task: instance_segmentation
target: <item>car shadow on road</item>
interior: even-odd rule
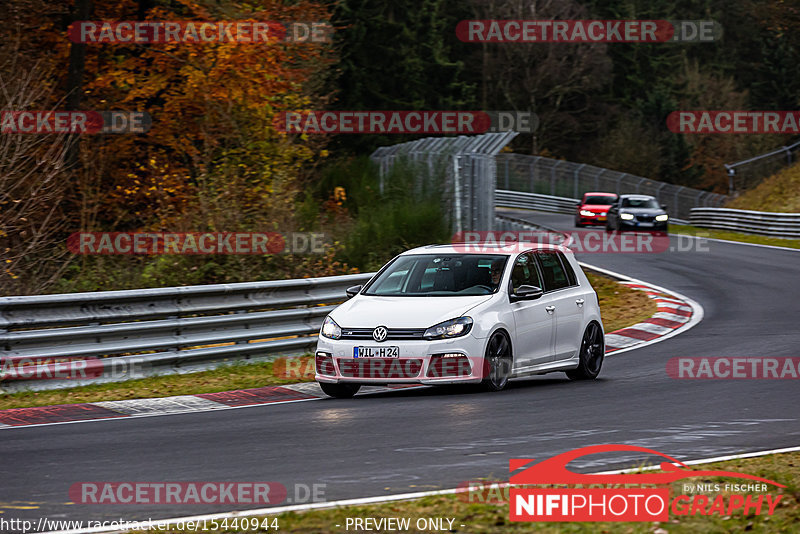
[[[369,392],[368,390],[363,390],[355,397],[364,398],[381,398],[446,397],[450,398],[461,395],[487,395],[493,397],[517,394],[528,391],[548,391],[567,386],[578,387],[582,384],[590,385],[588,381],[574,381],[565,377],[554,377],[535,376],[515,379],[510,380],[505,389],[498,392],[487,392],[482,390],[479,385],[466,384],[458,385],[432,386],[417,386],[397,389],[392,391]],[[590,382],[601,383],[608,381],[601,378]]]

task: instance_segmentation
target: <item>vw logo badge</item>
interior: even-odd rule
[[[387,328],[384,326],[378,326],[373,331],[372,335],[375,341],[380,342],[384,341],[387,338],[388,332]]]

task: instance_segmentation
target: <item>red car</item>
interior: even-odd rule
[[[614,193],[596,192],[586,192],[577,208],[575,219],[575,226],[580,227],[592,224],[595,225],[605,225],[609,208],[618,199],[618,195]]]

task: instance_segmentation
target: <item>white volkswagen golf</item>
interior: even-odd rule
[[[353,397],[362,385],[476,383],[493,392],[505,388],[508,378],[561,371],[572,379],[594,379],[600,371],[604,356],[604,335],[597,295],[570,250],[556,245],[517,244],[508,246],[462,245],[429,245],[404,252],[385,265],[367,284],[347,289],[349,300],[333,310],[323,322],[315,355],[316,379],[325,393],[338,398]]]

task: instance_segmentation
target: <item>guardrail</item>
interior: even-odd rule
[[[691,210],[690,224],[701,227],[726,230],[731,230],[745,233],[788,238],[800,238],[800,213],[781,213],[740,210],[724,208],[695,208]]]
[[[2,381],[49,379],[58,378],[66,363],[80,361],[79,370],[93,377],[105,377],[136,368],[179,368],[191,363],[242,359],[279,354],[295,354],[313,350],[322,321],[334,305],[346,299],[345,288],[366,282],[374,273],[303,279],[149,289],[0,298],[0,356],[3,366]]]
[[[495,203],[496,207],[516,208],[534,210],[548,212],[574,215],[577,207],[579,203],[579,199],[538,194],[518,191],[502,190],[498,189],[495,193]]]

